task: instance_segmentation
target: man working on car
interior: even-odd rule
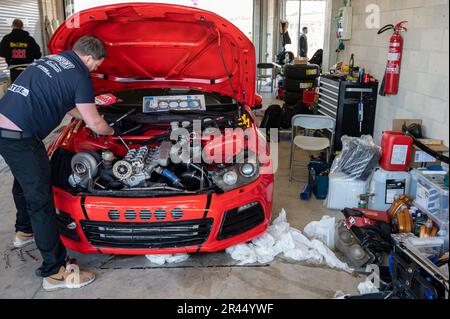
[[[6,62],[10,68],[11,82],[12,84],[26,67],[26,65],[31,63],[36,59],[41,58],[41,49],[34,39],[27,31],[23,30],[23,22],[19,19],[15,19],[12,24],[12,33],[5,35],[0,43],[0,57],[5,58]]]
[[[61,288],[79,288],[92,282],[96,278],[93,273],[82,271],[74,282],[73,276],[68,280],[74,266],[66,263],[66,251],[60,240],[56,224],[56,216],[51,185],[51,170],[45,147],[42,140],[58,126],[67,113],[86,122],[87,126],[100,135],[113,135],[114,131],[96,110],[93,86],[90,77],[90,72],[95,71],[102,63],[107,54],[103,42],[95,37],[85,36],[78,40],[71,51],[46,57],[32,63],[9,89],[5,96],[0,101],[0,154],[5,160],[14,176],[13,196],[17,210],[16,235],[14,241],[14,247],[23,247],[35,240],[43,258],[43,263],[37,274],[43,277],[43,287],[46,291]]]

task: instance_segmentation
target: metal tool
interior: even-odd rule
[[[112,127],[118,123],[122,120],[124,119],[135,112],[136,112],[136,109],[133,109],[131,110],[124,115],[122,116],[114,122],[110,124],[110,127]]]
[[[121,135],[126,135],[132,132],[141,128],[142,126],[141,124],[127,131],[122,133]]]
[[[123,140],[121,136],[118,136],[119,139],[127,149],[129,152],[130,149],[126,142]]]
[[[360,128],[360,133],[362,133],[362,126],[364,119],[364,107],[363,94],[361,91],[361,98],[359,103],[358,104],[358,120]]]

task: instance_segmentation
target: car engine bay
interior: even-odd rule
[[[225,192],[255,181],[259,175],[259,164],[255,156],[250,156],[249,152],[241,149],[233,152],[233,161],[214,161],[204,154],[211,154],[224,147],[223,140],[213,142],[210,137],[217,133],[222,134],[226,128],[240,128],[236,110],[229,107],[226,112],[220,108],[203,112],[168,112],[156,114],[145,114],[133,108],[129,111],[119,106],[99,109],[106,121],[126,133],[116,137],[105,137],[97,136],[80,121],[73,123],[72,136],[63,148],[59,148],[52,157],[53,177],[54,185],[70,191],[74,194],[86,194],[102,196],[146,196],[166,194],[195,194],[207,192]],[[197,129],[201,129],[202,135],[195,130],[195,120],[199,123]]]

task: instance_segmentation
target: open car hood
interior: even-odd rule
[[[177,88],[188,88],[211,92],[217,92],[234,98],[238,101],[252,107],[255,103],[255,90],[256,74],[255,51],[253,44],[240,30],[227,20],[211,12],[185,6],[150,3],[129,3],[97,7],[83,11],[70,17],[55,33],[49,43],[50,53],[55,54],[71,49],[76,41],[83,35],[93,35],[103,40],[107,46],[108,56],[102,65],[93,76],[94,85],[97,93],[142,87]],[[223,61],[219,52],[223,52]]]

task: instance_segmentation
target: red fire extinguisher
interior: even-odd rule
[[[400,32],[406,32],[407,28],[403,26],[409,21],[403,21],[394,26],[395,25],[390,24],[385,26],[378,31],[378,34],[381,34],[393,28],[394,33],[390,40],[388,60],[385,74],[382,85],[381,84],[380,94],[384,96],[387,95],[395,95],[398,93],[400,76],[401,63],[402,59],[403,45],[403,38]]]

